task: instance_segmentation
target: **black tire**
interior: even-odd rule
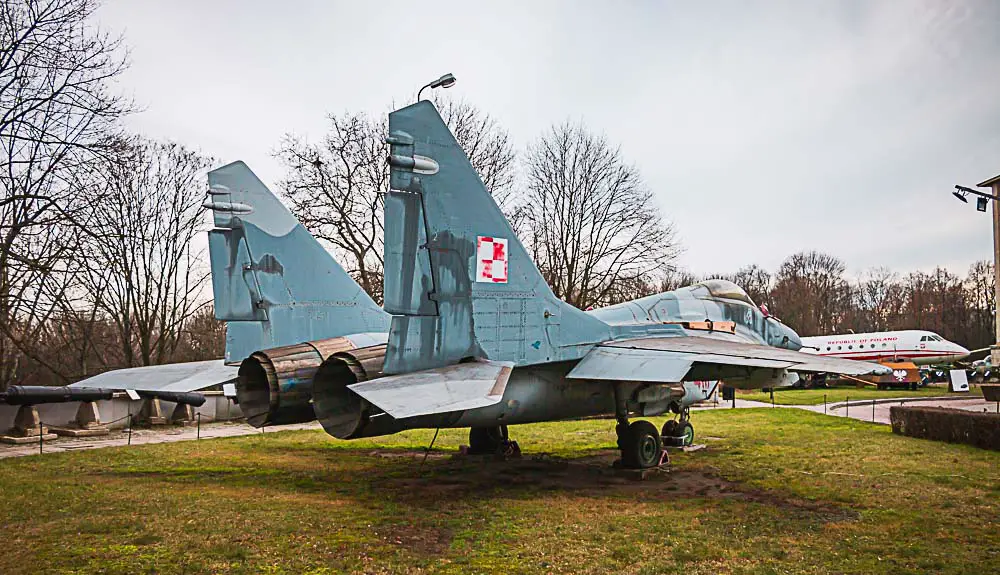
[[[678,436],[677,426],[678,428],[678,421],[670,419],[666,421],[663,425],[661,429],[661,436],[671,438]]]
[[[683,437],[682,446],[689,446],[693,444],[695,435],[694,429],[691,423],[687,421],[679,423],[677,434],[678,436]]]
[[[507,438],[507,433],[506,426],[497,426],[495,427],[471,428],[469,436],[469,451],[474,454],[486,454],[497,453],[506,442]]]
[[[653,424],[647,421],[640,420],[631,423],[623,438],[622,455],[622,462],[627,468],[641,469],[655,467],[659,465],[662,455],[662,442],[659,432]]]

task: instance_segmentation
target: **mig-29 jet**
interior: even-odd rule
[[[661,463],[662,435],[673,437],[689,428],[687,406],[705,396],[691,381],[720,380],[733,387],[756,388],[792,385],[800,373],[881,374],[888,370],[880,365],[799,353],[801,338],[790,328],[759,310],[743,290],[730,282],[715,280],[588,312],[573,307],[555,297],[432,103],[422,101],[389,114],[390,190],[385,196],[384,309],[392,315],[385,350],[334,352],[316,371],[312,388],[314,412],[328,433],[342,439],[383,435],[414,428],[470,427],[470,447],[487,450],[506,439],[506,425],[610,414],[616,416],[618,441],[624,466],[644,469]],[[629,421],[630,415],[653,416],[671,411],[680,414],[680,421],[668,422],[661,431],[646,420]],[[255,370],[253,355],[241,368],[240,385],[248,386]]]
[[[801,342],[796,332],[757,308],[743,290],[728,281],[714,280],[585,313],[555,298],[432,104],[421,102],[390,114],[391,189],[385,197],[385,310],[378,307],[243,163],[237,162],[209,172],[209,201],[216,228],[209,233],[216,315],[227,322],[226,365],[239,364],[236,395],[249,423],[257,427],[318,419],[329,434],[342,439],[383,435],[414,428],[469,427],[472,451],[491,452],[506,446],[508,425],[608,414],[615,415],[623,465],[643,469],[661,462],[662,437],[692,439],[687,407],[709,395],[697,381],[722,379],[730,386],[752,388],[792,385],[800,373],[824,372],[857,375],[884,372],[883,366],[798,353]],[[120,370],[75,385],[124,389],[136,386]],[[166,369],[180,366],[143,367],[148,388],[169,384]],[[652,416],[670,412],[680,415],[659,430],[647,421],[628,422],[631,415]]]

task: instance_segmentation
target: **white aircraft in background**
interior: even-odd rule
[[[911,362],[917,365],[927,365],[951,363],[967,358],[971,352],[962,346],[947,340],[932,332],[920,330],[903,330],[884,332],[802,337],[803,347],[801,351],[829,357],[881,362]]]

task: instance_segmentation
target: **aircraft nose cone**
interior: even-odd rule
[[[968,357],[971,352],[968,349],[956,344],[955,347],[957,352],[958,352],[962,355],[957,359]]]

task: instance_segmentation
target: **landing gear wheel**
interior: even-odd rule
[[[683,446],[689,446],[693,444],[695,433],[693,426],[689,421],[684,421],[679,424],[675,435],[683,438],[681,444]]]
[[[508,433],[507,426],[494,426],[496,427],[471,428],[469,436],[469,452],[475,454],[495,454],[506,448],[508,444]]]
[[[678,421],[672,419],[666,421],[663,425],[661,429],[661,437],[671,438],[679,436],[678,429]]]
[[[663,454],[661,436],[653,424],[647,421],[635,421],[629,425],[627,431],[620,439],[622,446],[622,462],[625,467],[637,469],[643,469],[659,466]]]

